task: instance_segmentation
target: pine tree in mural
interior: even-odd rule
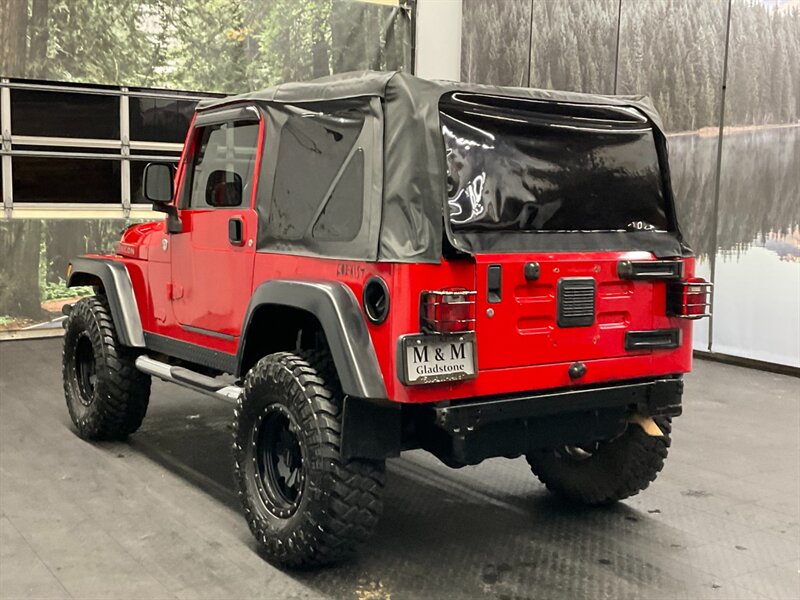
[[[528,54],[531,10],[529,0],[464,0],[463,8],[464,14],[463,21],[465,28],[469,24],[469,29],[462,38],[462,80],[501,85],[527,85]]]
[[[304,80],[352,69],[408,69],[411,61],[410,9],[343,0],[0,0],[0,47],[4,48],[0,70],[3,76],[50,79],[82,82],[234,93],[258,89],[286,81]]]
[[[462,78],[468,81],[603,93],[613,93],[619,0],[464,0],[462,48]],[[652,95],[669,131],[685,131],[717,126],[718,119],[728,0],[622,0],[617,92]],[[744,125],[799,122],[800,118],[800,2],[789,2],[775,7],[756,0],[733,0],[729,65],[728,125]],[[527,49],[531,48],[529,76]]]

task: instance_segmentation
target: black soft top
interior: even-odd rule
[[[260,91],[218,99],[203,100],[198,106],[199,115],[218,109],[244,104],[258,105],[268,117],[267,158],[277,151],[278,143],[269,141],[270,119],[277,130],[283,121],[275,115],[292,106],[313,107],[321,112],[344,101],[363,101],[380,127],[382,142],[363,150],[383,159],[370,161],[373,182],[379,182],[377,197],[379,208],[368,216],[373,233],[333,249],[316,247],[314,243],[277,241],[265,231],[272,186],[263,176],[274,179],[275,171],[263,171],[259,189],[259,249],[339,256],[343,258],[405,262],[437,262],[441,260],[443,241],[447,240],[457,250],[473,252],[478,249],[469,236],[454,236],[448,224],[445,153],[440,120],[440,100],[450,93],[464,93],[476,96],[549,102],[578,107],[601,107],[634,111],[644,116],[653,129],[664,179],[664,192],[672,223],[670,232],[650,232],[644,231],[567,234],[511,233],[496,237],[498,241],[480,244],[480,251],[635,250],[649,250],[660,256],[676,256],[686,253],[673,211],[674,202],[668,174],[666,141],[661,119],[647,96],[617,96],[427,80],[402,72],[361,71],[336,75],[302,83],[286,83]],[[307,176],[302,165],[295,165],[298,178]],[[519,236],[513,243],[507,243],[512,236]]]

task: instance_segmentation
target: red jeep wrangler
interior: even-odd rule
[[[656,477],[668,452],[671,418],[681,414],[682,376],[692,365],[691,320],[708,314],[710,285],[694,276],[694,260],[678,229],[668,169],[666,142],[657,113],[646,99],[426,81],[406,74],[363,72],[207,102],[198,107],[176,172],[167,164],[148,164],[144,191],[167,220],[129,227],[113,255],[76,257],[70,265],[69,285],[93,285],[98,292],[68,309],[62,371],[67,405],[80,437],[122,440],[140,426],[148,404],[151,376],[235,402],[233,456],[236,483],[249,526],[269,557],[286,565],[321,564],[348,556],[372,531],[380,515],[385,459],[411,449],[425,448],[451,467],[476,464],[489,457],[526,457],[536,475],[555,493],[588,504],[606,504],[638,493]]]

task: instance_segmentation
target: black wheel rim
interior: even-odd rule
[[[293,515],[299,506],[303,492],[305,479],[302,448],[296,432],[297,428],[289,412],[281,405],[272,405],[266,409],[254,426],[252,439],[254,475],[258,492],[267,510],[281,518],[287,518]]]
[[[83,405],[90,405],[94,399],[96,383],[97,383],[96,364],[94,349],[90,339],[84,334],[78,338],[75,349],[75,368],[80,400]]]

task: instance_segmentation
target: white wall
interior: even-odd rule
[[[415,74],[422,78],[460,80],[461,55],[462,0],[417,0],[416,47],[416,66]]]

